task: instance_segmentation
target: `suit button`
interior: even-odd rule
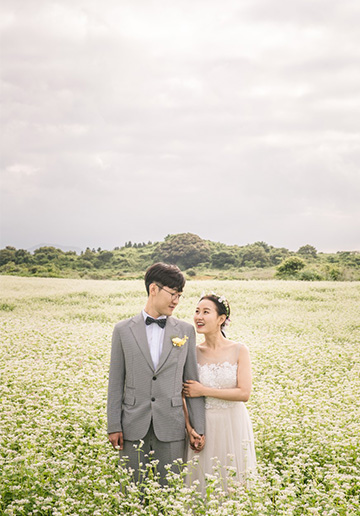
[[[155,400],[154,396],[153,398],[152,396],[151,401],[154,402]]]
[[[153,376],[152,380],[156,380],[158,378],[155,376]]]

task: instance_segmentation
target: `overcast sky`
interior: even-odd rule
[[[1,247],[9,245],[24,249],[40,243],[110,249],[128,242],[161,241],[168,233],[193,232],[206,239],[242,245],[260,240],[294,250],[308,242],[323,252],[360,249],[360,0],[3,0],[0,14],[2,95],[1,124],[1,170],[2,178]]]

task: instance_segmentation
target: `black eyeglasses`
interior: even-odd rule
[[[174,300],[180,300],[180,299],[182,296],[182,294],[177,292],[173,293],[171,292],[161,285],[156,283],[156,284],[158,287],[171,295],[171,299]]]

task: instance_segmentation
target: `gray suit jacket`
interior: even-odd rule
[[[108,415],[108,433],[123,431],[125,440],[138,440],[144,438],[152,420],[155,433],[158,439],[167,442],[185,439],[185,422],[182,403],[182,383],[187,380],[198,380],[198,374],[195,347],[195,332],[192,325],[169,316],[165,328],[163,348],[158,367],[154,370],[147,339],[143,315],[141,314],[116,324],[113,333],[109,379],[107,411]],[[199,434],[205,434],[205,416],[204,397],[186,399],[191,424]],[[172,337],[182,337],[188,336],[187,342],[181,347],[173,346]]]

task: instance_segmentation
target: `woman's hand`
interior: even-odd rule
[[[204,396],[204,386],[200,383],[196,381],[192,380],[187,380],[183,385],[183,391],[186,397],[197,397]]]

